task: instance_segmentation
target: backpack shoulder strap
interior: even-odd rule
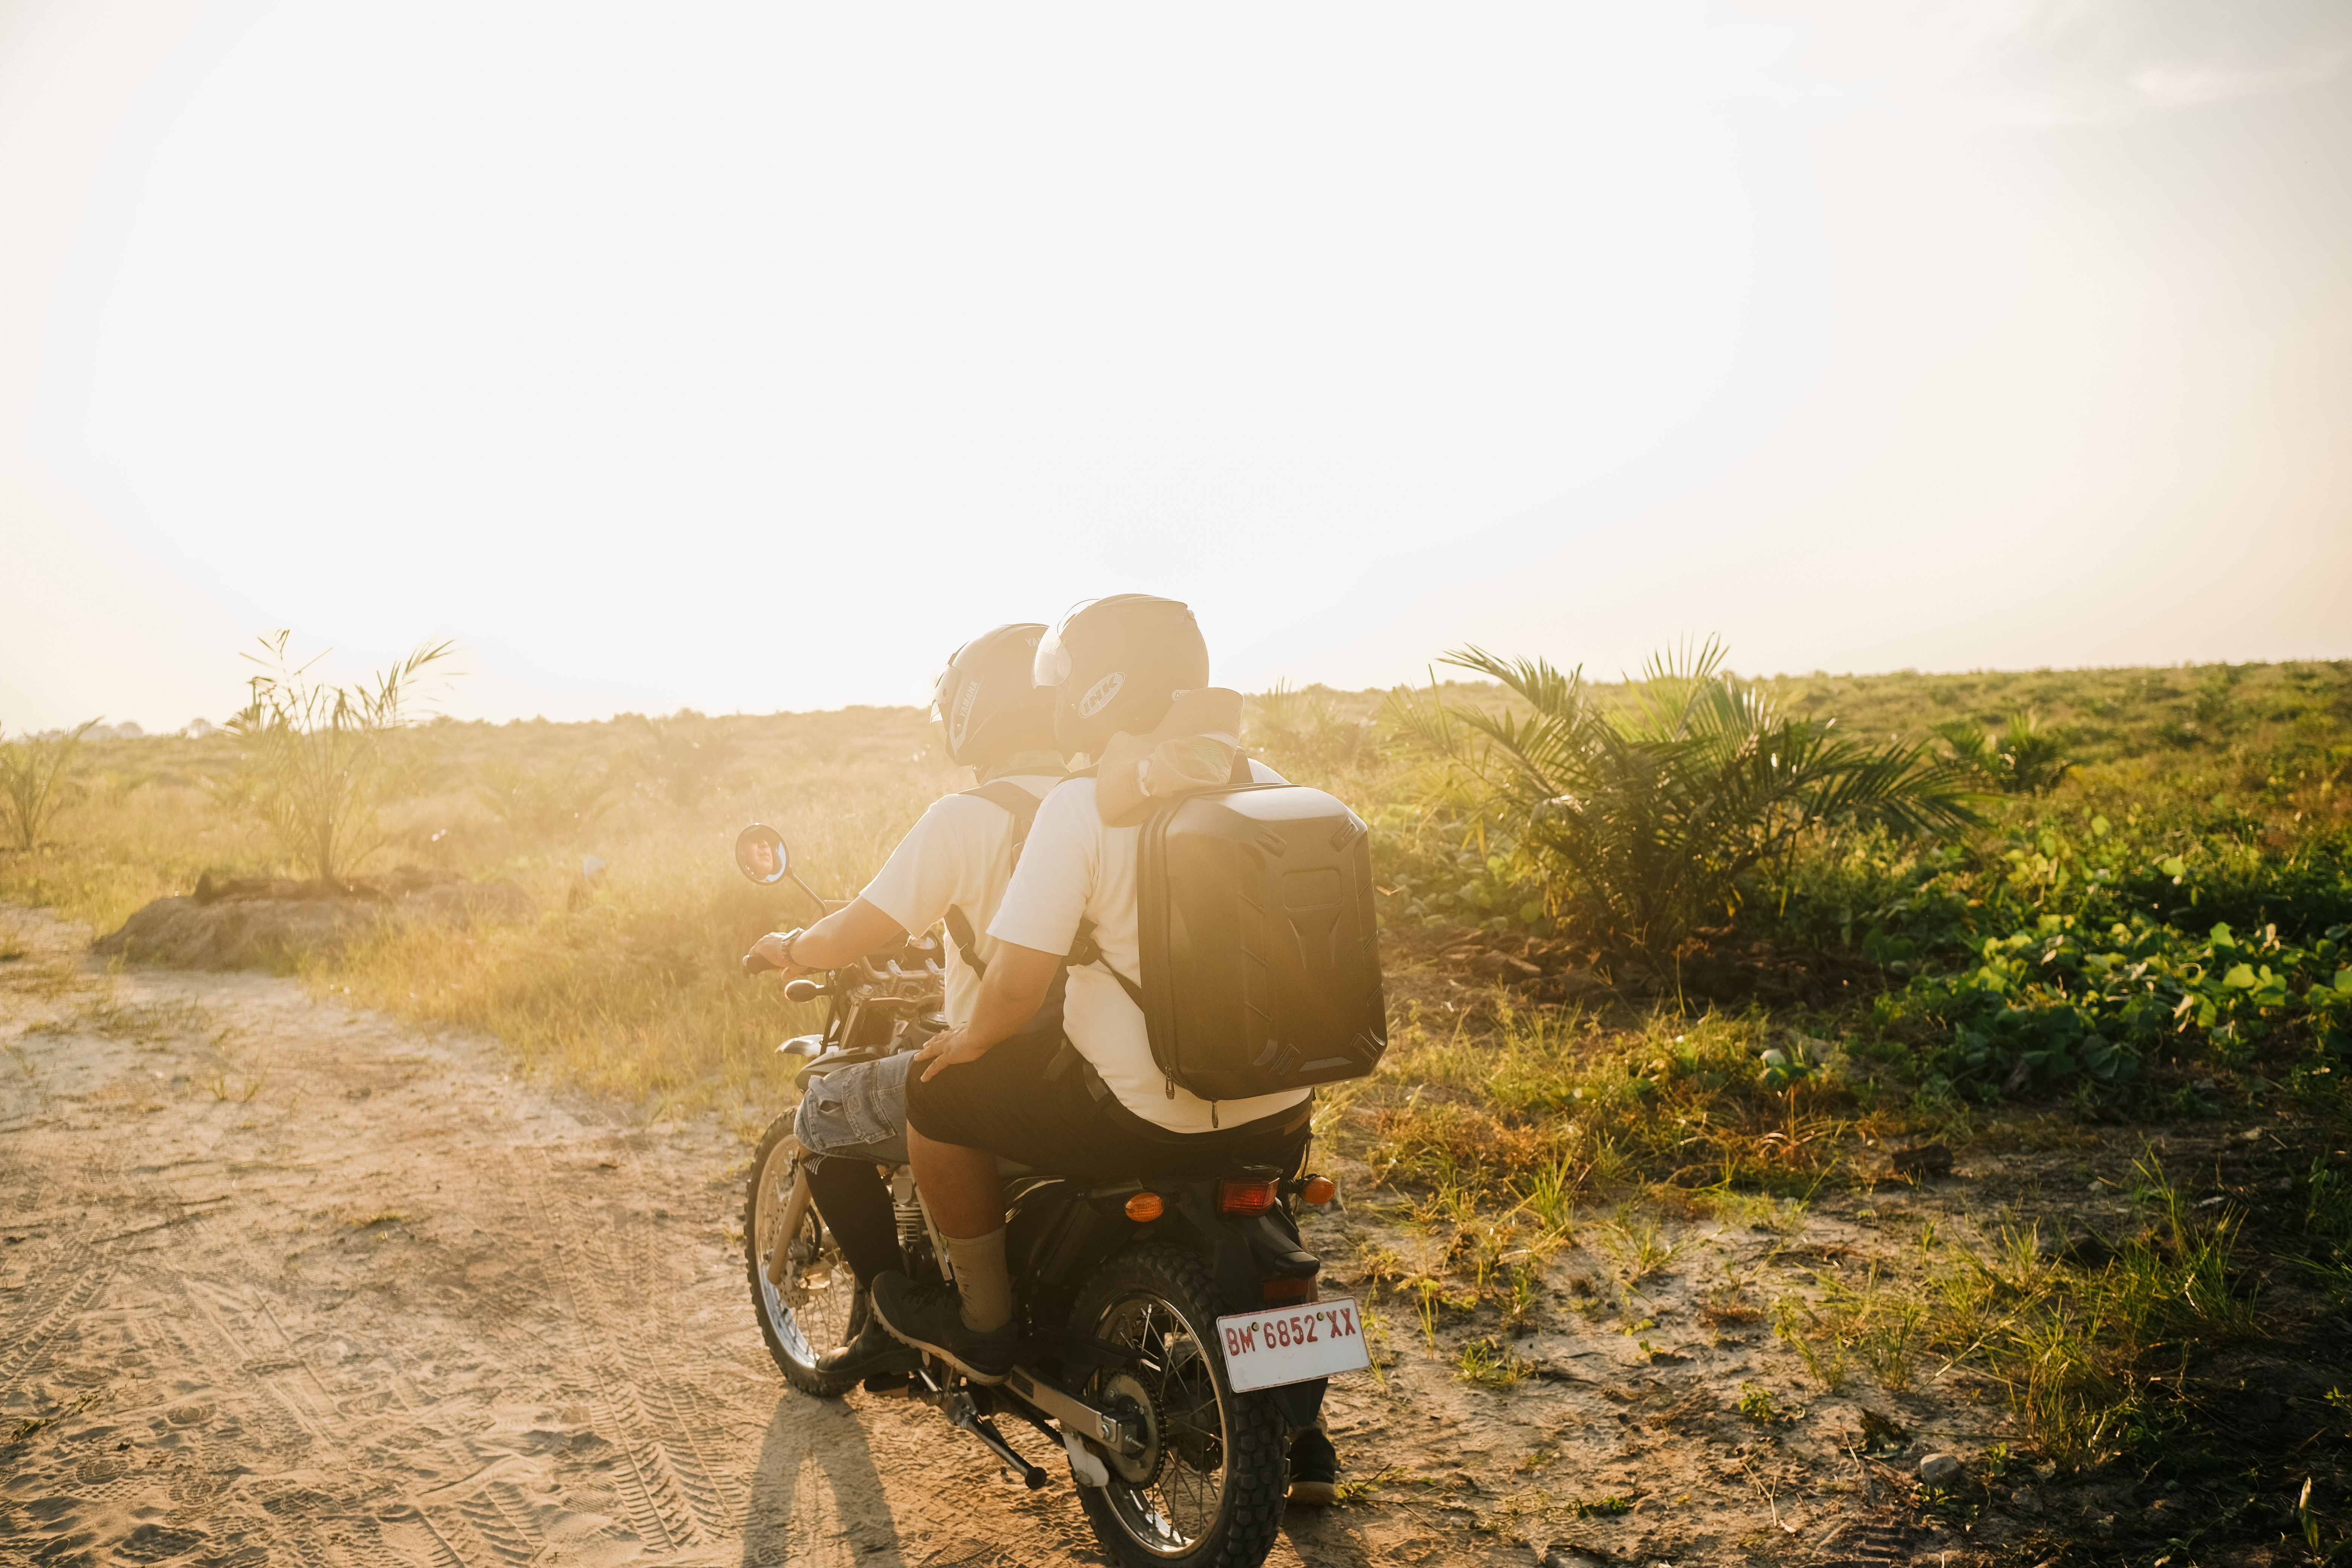
[[[1016,867],[1043,798],[1008,779],[1001,779],[961,793],[966,795],[979,797],[1006,811],[1012,817],[1012,859]],[[949,932],[966,965],[977,975],[985,975],[985,964],[976,951],[977,935],[963,910],[951,905],[943,918]]]
[[[1089,920],[1081,921],[1076,942],[1065,960],[1066,967],[1082,967],[1097,964],[1118,983],[1139,1009],[1145,1006],[1141,987],[1113,966],[1103,954],[1095,935],[1096,923]]]
[[[1001,779],[961,793],[986,800],[1004,809],[1013,818],[1012,842],[1013,859],[1016,864],[1044,798],[1009,779]]]

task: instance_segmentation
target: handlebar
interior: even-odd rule
[[[826,994],[828,987],[823,983],[804,975],[786,982],[783,994],[788,1002],[804,1003],[815,1000]],[[747,976],[781,969],[786,965],[774,963],[757,952],[744,953],[740,961],[741,972]]]

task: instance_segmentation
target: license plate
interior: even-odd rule
[[[1339,1298],[1289,1307],[1264,1309],[1217,1318],[1216,1325],[1231,1384],[1235,1392],[1247,1392],[1366,1369],[1370,1363],[1358,1306],[1351,1299]]]

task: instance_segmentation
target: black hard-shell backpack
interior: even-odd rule
[[[1144,1014],[1156,1066],[1170,1080],[1211,1101],[1246,1099],[1369,1075],[1387,1046],[1384,993],[1378,952],[1369,830],[1336,796],[1307,785],[1238,783],[1182,796],[1154,808],[1141,826],[1138,850],[1140,984],[1113,972]],[[1235,780],[1247,780],[1246,761],[1236,761]]]

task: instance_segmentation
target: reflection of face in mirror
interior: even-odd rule
[[[787,870],[787,859],[781,836],[764,825],[753,824],[739,836],[735,850],[739,867],[749,879],[758,883],[773,883],[782,879]]]

